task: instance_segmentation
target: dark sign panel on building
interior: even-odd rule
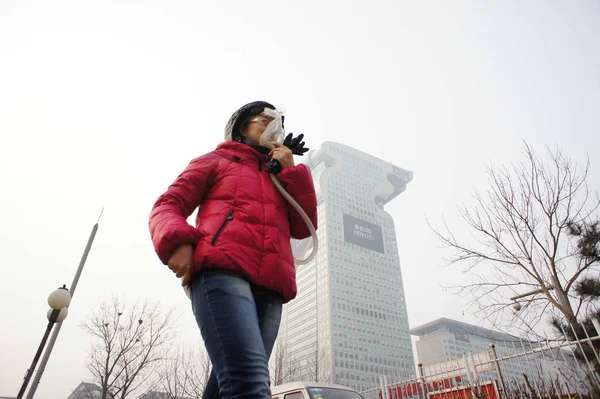
[[[470,342],[470,338],[468,333],[464,332],[454,331],[455,339],[458,341],[466,342],[468,343]]]
[[[384,254],[385,253],[384,246],[383,235],[381,227],[346,214],[343,215],[344,240],[349,243],[360,246],[364,248]]]

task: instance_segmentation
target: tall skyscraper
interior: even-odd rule
[[[306,163],[311,169],[317,193],[319,218],[319,247],[316,259],[308,264],[297,266],[298,297],[285,306],[279,340],[293,369],[287,380],[302,379],[337,382],[359,390],[373,387],[380,376],[386,375],[389,381],[403,380],[415,376],[415,370],[393,218],[384,209],[384,205],[403,192],[412,178],[412,173],[360,151],[335,142],[325,142],[320,148],[308,154]],[[311,239],[293,242],[296,257],[305,259],[312,249]]]

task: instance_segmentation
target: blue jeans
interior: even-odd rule
[[[193,279],[191,292],[192,308],[212,364],[212,370],[209,380],[202,399],[233,398],[271,399],[270,382],[268,363],[280,325],[283,299],[278,293],[252,285],[246,280],[232,273],[216,270],[200,271]]]

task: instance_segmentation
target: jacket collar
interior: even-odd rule
[[[245,160],[249,161],[253,163],[263,163],[267,161],[267,156],[263,155],[253,148],[243,143],[234,141],[225,141],[218,145],[215,152],[222,156],[236,160],[236,156],[238,158],[237,161],[241,160]]]

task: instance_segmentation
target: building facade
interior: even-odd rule
[[[319,222],[318,234],[319,246],[316,258],[307,265],[297,265],[298,297],[285,306],[279,339],[294,369],[287,380],[301,379],[339,383],[360,390],[370,387],[384,374],[391,380],[403,380],[415,375],[413,356],[394,223],[393,219],[384,209],[384,205],[403,192],[412,178],[412,173],[360,151],[335,142],[325,142],[320,148],[307,154],[306,163],[311,169],[317,193]],[[293,242],[296,258],[304,259],[312,251],[312,241],[308,239]]]
[[[547,345],[546,341],[534,342],[523,340],[509,334],[445,318],[441,318],[410,330],[411,334],[419,337],[416,343],[418,361],[423,364],[429,376],[449,367],[457,366],[463,361],[465,356],[475,355],[484,360],[474,360],[477,364],[486,362],[486,354],[490,349],[490,344],[494,345],[497,358],[502,359],[498,364],[505,384],[508,388],[525,383],[525,378],[529,384],[541,386],[557,379],[566,386],[578,379],[585,379],[585,373],[581,372],[580,365],[573,357],[572,352],[560,349],[546,350]],[[477,378],[481,380],[498,379],[498,372],[494,370],[477,374]]]
[[[97,385],[93,383],[81,382],[68,397],[67,399],[101,399],[103,396],[103,392],[102,388]],[[113,397],[110,393],[106,395],[108,399],[112,399]]]

